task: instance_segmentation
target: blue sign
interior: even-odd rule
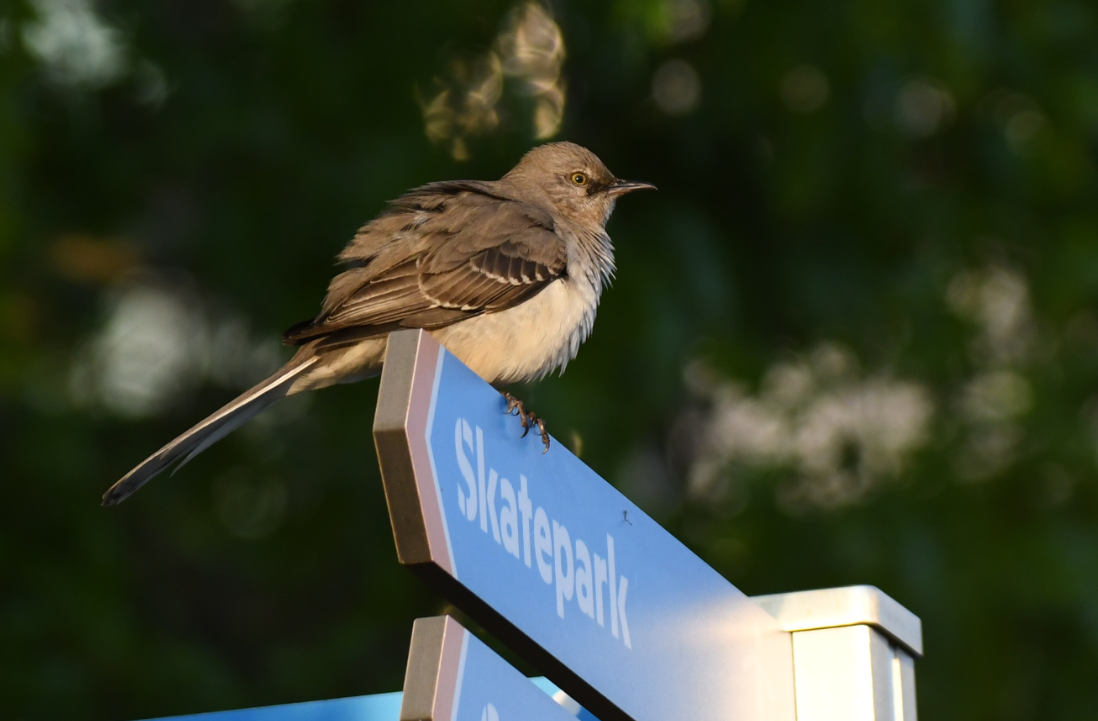
[[[417,620],[414,627],[400,719],[419,721],[576,721],[577,716],[558,703],[544,690],[521,674],[452,618],[445,616]],[[580,719],[592,717],[581,712]]]
[[[791,637],[778,623],[555,440],[546,454],[535,433],[525,438],[501,395],[422,330],[391,334],[375,422],[375,436],[400,559],[436,584],[449,600],[509,644],[599,718],[666,721],[690,718],[791,721],[795,718]]]
[[[393,692],[380,694],[234,710],[162,718],[152,721],[399,721],[403,692]],[[520,690],[507,696],[507,703],[493,704],[497,714],[501,705],[511,711],[515,697],[527,700],[529,708],[541,709],[546,701],[556,707],[555,711],[545,706],[546,719],[564,719],[568,721],[597,721],[594,716],[579,708],[570,709],[553,701],[553,696],[560,693],[559,689],[545,678],[522,679],[524,683],[538,691],[542,697],[528,698],[522,685],[508,675],[506,680],[508,688],[513,686]],[[483,686],[483,673],[495,674],[499,666],[491,661],[481,665],[476,659],[486,653],[492,655],[497,663],[506,666],[507,671],[501,671],[499,676],[489,677],[493,683],[499,683],[505,674],[519,674],[514,669],[488,649],[478,640],[471,638],[470,643],[474,649],[473,670],[463,674],[467,684],[477,677]],[[467,717],[464,713],[475,707],[475,703],[468,700],[478,693],[474,690],[463,694],[467,702],[463,706],[463,719]],[[505,719],[527,717],[508,714],[499,717]]]
[[[381,694],[244,709],[214,712],[159,719],[155,721],[397,721],[403,695],[399,692]]]

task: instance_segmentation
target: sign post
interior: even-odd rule
[[[784,629],[792,633],[798,721],[917,721],[914,660],[923,654],[921,622],[918,617],[872,585],[847,587],[752,597],[754,601],[777,619]]]
[[[523,656],[601,720],[659,721],[684,717],[768,721],[795,720],[792,638],[776,621],[556,441],[544,455],[537,439],[523,438],[501,395],[421,330],[391,333],[379,395],[374,432],[400,562],[411,567],[458,607]]]
[[[546,694],[546,679],[528,680],[451,617],[420,619],[414,625],[403,693],[204,714],[202,718],[248,721],[344,721],[395,718],[398,704],[400,721],[567,721],[571,719],[662,721],[695,718],[741,721],[916,721],[914,660],[923,654],[920,619],[873,586],[859,586],[747,598],[558,443],[543,455],[539,438],[523,439],[501,396],[423,331],[402,331],[390,336],[373,429],[400,562],[423,576],[447,598],[542,671],[561,688],[556,697]]]

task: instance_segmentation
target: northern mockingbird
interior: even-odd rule
[[[499,181],[447,181],[431,183],[407,192],[374,220],[361,228],[337,259],[348,268],[333,278],[318,317],[294,326],[284,333],[284,342],[301,348],[281,369],[160,449],[112,486],[103,496],[103,505],[116,505],[175,461],[181,465],[278,400],[300,392],[361,380],[380,373],[389,331],[407,328],[425,328],[478,375],[493,385],[538,379],[571,361],[592,328],[601,293],[615,271],[612,243],[604,228],[620,195],[653,185],[617,179],[593,153],[576,144],[562,142],[543,145],[530,151]],[[550,442],[543,422],[507,392],[508,412],[517,411],[525,431],[536,425],[547,450]]]

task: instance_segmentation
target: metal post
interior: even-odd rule
[[[755,602],[778,620],[783,629],[792,633],[797,721],[916,721],[914,659],[923,656],[921,622],[916,616],[872,585],[848,587],[753,597]]]

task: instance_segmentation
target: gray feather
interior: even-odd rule
[[[293,380],[320,359],[317,355],[301,361],[293,361],[270,377],[246,392],[167,444],[132,470],[116,483],[104,494],[102,504],[106,506],[117,505],[158,474],[177,461],[181,467],[202,451],[274,403],[287,395]]]

